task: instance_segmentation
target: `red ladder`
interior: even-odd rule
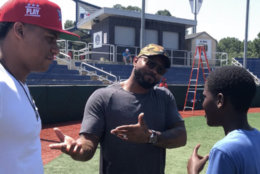
[[[196,88],[198,87],[199,75],[199,70],[201,67],[204,81],[205,84],[206,78],[206,73],[207,75],[210,71],[210,69],[204,45],[202,46],[196,46],[195,53],[193,58],[193,62],[189,80],[189,82],[186,94],[184,106],[183,111],[184,111],[187,109],[189,109],[193,111],[195,107],[195,104],[197,100],[196,98],[197,90],[202,90],[205,88]],[[197,51],[199,52],[199,56],[197,68],[194,68],[196,60]],[[197,71],[196,76],[194,78],[193,71]],[[189,97],[191,97],[193,98],[191,102],[188,102]],[[205,62],[202,58],[202,57],[202,53],[203,53]],[[206,66],[202,64],[206,63]],[[205,72],[206,69],[209,72]],[[190,104],[192,105],[189,105]]]

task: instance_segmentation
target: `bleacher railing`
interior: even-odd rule
[[[257,76],[252,73],[249,69],[246,70],[252,75],[254,79],[256,84],[259,86],[260,84],[260,82]],[[232,58],[232,65],[243,67],[243,65],[238,61],[234,58]]]
[[[98,77],[97,81],[98,80],[103,81],[107,81],[108,83],[112,83],[117,82],[117,76],[115,76],[115,75],[101,69],[89,64],[85,62],[81,62],[79,72],[80,70],[80,74],[84,74],[85,72],[85,75],[88,75],[93,77],[94,76]],[[104,74],[106,76],[100,75],[99,74],[98,76],[97,71],[100,73]],[[115,81],[109,80],[109,77],[112,77],[114,80]]]
[[[66,54],[70,55],[73,60],[87,62],[116,63],[121,64],[123,63],[122,58],[122,54],[127,47],[130,51],[132,56],[133,57],[137,56],[140,51],[140,47],[122,45],[102,44],[102,47],[94,49],[93,47],[93,43],[87,43],[76,41],[68,41],[60,40],[59,42],[58,40],[60,51]],[[166,51],[167,51],[171,60],[171,66],[178,66],[191,67],[192,65],[194,52],[192,52],[185,50],[181,50],[167,49],[166,47]],[[229,61],[227,53],[221,52],[212,52],[211,55],[207,55],[211,67],[216,67],[225,65],[229,64]]]
[[[71,71],[72,67],[72,60],[71,56],[68,55],[62,52],[59,52],[59,54],[55,56],[55,57],[58,63],[59,61],[59,64],[63,64],[68,66],[68,70],[69,68]]]
[[[77,41],[59,40],[58,39],[57,44],[59,47],[60,51],[58,55],[56,57],[58,63],[61,64],[67,65],[69,70],[73,69],[78,70],[81,75],[87,75],[91,77],[94,80],[102,81],[105,84],[110,84],[117,81],[117,76],[105,71],[104,70],[94,66],[87,63],[90,58],[89,57],[90,54],[101,53],[99,52],[90,51],[91,47],[92,49],[92,45],[91,43],[87,44],[83,42]],[[108,45],[110,50],[110,51],[114,52],[114,46]],[[80,67],[76,66],[75,62],[81,62]],[[108,54],[110,53],[103,52],[103,53]]]

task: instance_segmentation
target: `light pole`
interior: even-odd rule
[[[249,12],[249,8],[250,0],[247,0],[247,4],[246,15],[245,32],[244,47],[244,52],[243,63],[243,67],[246,68],[247,66],[247,49],[248,33],[248,24]]]
[[[142,4],[141,19],[141,27],[140,42],[140,48],[143,48],[144,47],[145,37],[145,30],[144,32],[145,28],[145,0],[142,0]]]
[[[193,33],[196,33],[197,21],[197,0],[195,0],[195,6],[194,15],[194,19],[196,23],[196,24],[193,28]]]

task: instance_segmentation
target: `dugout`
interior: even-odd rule
[[[105,8],[96,9],[95,12],[91,13],[86,17],[82,19],[76,24],[79,29],[86,29],[91,31],[91,36],[93,41],[93,45],[92,52],[105,52],[110,53],[106,55],[100,54],[91,54],[90,59],[96,60],[100,60],[101,57],[110,61],[110,54],[115,54],[113,62],[122,62],[122,52],[127,48],[135,55],[139,52],[140,48],[140,39],[141,17],[141,13],[139,12],[103,7]],[[172,51],[177,50],[184,50],[186,47],[185,39],[186,29],[190,28],[196,25],[196,21],[187,19],[179,18],[172,16],[165,16],[150,14],[145,14],[145,45],[149,43],[153,43],[158,44],[163,46],[169,50],[169,55],[173,55]],[[113,46],[111,49],[111,44]]]

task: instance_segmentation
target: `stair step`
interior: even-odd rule
[[[193,107],[187,106],[186,107],[185,105],[184,110],[187,109],[193,109]]]

